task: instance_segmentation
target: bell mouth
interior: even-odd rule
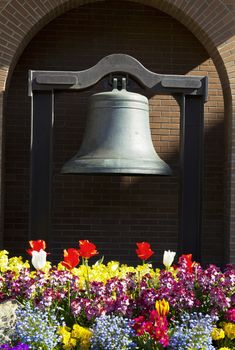
[[[169,176],[173,174],[170,168],[164,161],[160,159],[155,161],[149,160],[142,160],[142,161],[130,159],[98,159],[90,158],[81,159],[74,158],[64,164],[62,168],[61,173],[66,174],[92,174],[99,175],[105,174],[128,175],[132,176],[137,175],[156,175]]]

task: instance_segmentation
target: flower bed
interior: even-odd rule
[[[100,350],[152,349],[187,350],[199,349],[204,350],[218,349],[223,350],[235,350],[235,271],[232,266],[227,266],[223,273],[218,267],[211,265],[205,269],[198,263],[192,261],[192,255],[182,255],[176,265],[172,266],[175,252],[164,252],[163,261],[164,269],[152,268],[152,264],[145,262],[154,254],[147,242],[137,243],[136,253],[143,263],[135,267],[124,265],[116,261],[111,261],[105,264],[100,260],[89,266],[89,258],[98,255],[95,245],[88,241],[79,241],[79,247],[64,250],[64,260],[54,267],[47,260],[46,245],[43,240],[30,241],[30,247],[27,251],[32,257],[31,262],[35,269],[31,269],[29,263],[20,257],[8,258],[8,251],[0,251],[0,301],[13,300],[18,302],[15,325],[11,331],[10,336],[0,339],[0,349],[37,350],[63,349]]]

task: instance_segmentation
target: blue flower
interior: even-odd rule
[[[212,343],[211,331],[216,320],[216,318],[208,315],[202,315],[204,314],[194,312],[190,314],[186,313],[182,315],[181,320],[176,322],[175,328],[169,344],[169,349],[176,350],[185,350],[189,349],[202,350],[213,350],[215,349]]]
[[[19,307],[16,311],[16,316],[17,316],[15,328],[14,340],[30,345],[30,349],[37,350],[41,347],[46,350],[51,350],[60,342],[61,338],[57,332],[59,324],[53,311],[41,310],[34,306],[34,307],[27,303],[24,307]],[[27,350],[27,348],[18,348],[21,350]],[[12,348],[15,349],[19,350],[17,348]]]
[[[136,344],[133,342],[134,332],[130,324],[130,320],[120,316],[109,315],[105,315],[96,319],[95,323],[92,329],[93,335],[91,339],[91,350],[127,350],[136,348]]]

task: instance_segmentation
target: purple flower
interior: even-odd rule
[[[122,316],[126,316],[131,317],[133,312],[132,308],[133,304],[129,297],[126,295],[124,294],[118,297],[116,301],[114,307],[114,313],[119,315]]]
[[[141,290],[139,298],[138,303],[141,309],[146,312],[149,313],[149,311],[153,309],[156,301],[158,297],[158,291],[153,288],[149,288],[147,289]]]
[[[90,304],[90,300],[87,298],[78,297],[73,300],[72,299],[71,306],[72,314],[75,316],[79,316],[80,313],[87,308]]]
[[[189,274],[185,269],[179,269],[177,274],[177,278],[174,277],[171,272],[168,272],[164,270],[160,272],[159,282],[160,286],[155,293],[155,298],[153,301],[154,303],[156,299],[164,299],[169,302],[171,307],[178,311],[186,310],[190,310],[194,307],[197,307],[199,303],[196,297],[194,286],[195,277],[193,273]]]
[[[93,295],[97,297],[102,296],[103,296],[105,292],[105,288],[104,283],[95,281],[94,281],[90,283],[90,293]]]
[[[29,345],[21,343],[17,345],[13,347],[12,347],[6,344],[2,345],[0,345],[0,349],[3,350],[29,350]]]
[[[220,287],[219,286],[211,289],[209,293],[210,299],[213,306],[219,310],[223,310],[224,311],[230,307],[231,301],[230,303],[230,298],[226,296],[226,295]]]

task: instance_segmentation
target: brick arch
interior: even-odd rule
[[[197,38],[206,49],[212,58],[220,76],[221,81],[225,97],[227,120],[231,122],[235,96],[234,90],[232,90],[232,81],[235,75],[234,66],[232,63],[234,60],[235,40],[233,36],[234,26],[234,16],[230,9],[222,1],[212,0],[209,4],[205,1],[197,0],[193,2],[189,2],[185,0],[130,0],[156,8],[168,14],[176,19],[188,28]],[[73,8],[98,0],[52,0],[43,1],[30,0],[22,6],[20,0],[3,1],[0,7],[0,86],[1,102],[3,99],[3,91],[7,89],[7,83],[10,79],[16,63],[23,50],[35,34],[49,22],[63,13]],[[2,117],[2,105],[0,102],[0,114]],[[230,149],[232,140],[228,137]],[[227,199],[227,206],[229,211],[230,204]],[[229,156],[228,161],[232,160],[233,155]],[[0,155],[3,153],[0,148]],[[235,253],[230,252],[235,257]],[[228,125],[227,129],[230,130]]]
[[[233,60],[227,57],[232,47],[235,45],[233,40],[234,22],[234,16],[227,6],[221,1],[213,0],[209,4],[200,0],[189,2],[185,0],[129,0],[154,7],[168,14],[176,19],[188,28],[198,39],[208,52],[214,63],[217,68],[223,86],[228,86],[229,82],[228,74],[230,70],[229,62]],[[34,35],[49,22],[59,15],[76,7],[89,3],[94,2],[99,0],[48,0],[43,2],[32,0],[23,5],[17,0],[10,0],[0,5],[0,30],[1,34],[0,49],[0,67],[1,71],[0,80],[0,89],[3,90],[10,72],[14,69],[14,66],[22,52]]]

